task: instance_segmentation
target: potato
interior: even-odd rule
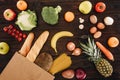
[[[105,25],[101,22],[100,21],[97,25],[97,28],[100,29],[104,29],[105,27]]]
[[[51,68],[53,61],[53,60],[52,56],[48,53],[44,52],[45,53],[41,53],[37,58],[35,61],[36,64],[42,68],[47,71]]]
[[[75,75],[75,74],[74,70],[70,69],[66,70],[62,72],[62,77],[66,78],[67,79],[72,79]]]
[[[91,34],[93,34],[97,32],[97,28],[95,27],[91,27],[89,31],[90,31]]]
[[[91,15],[90,17],[90,21],[92,24],[96,24],[98,20],[96,15]]]
[[[102,32],[100,31],[98,31],[94,33],[93,37],[96,39],[100,38],[102,36]]]

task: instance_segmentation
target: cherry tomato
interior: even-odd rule
[[[95,9],[97,12],[101,12],[100,13],[105,11],[106,10],[106,6],[105,3],[101,2],[99,2],[95,5]]]

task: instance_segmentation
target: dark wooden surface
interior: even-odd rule
[[[50,46],[50,41],[52,37],[56,32],[64,30],[71,31],[74,35],[75,36],[71,38],[65,37],[58,40],[57,47],[59,54],[65,52],[69,54],[71,53],[66,49],[66,44],[68,41],[72,41],[76,43],[77,47],[79,47],[78,43],[78,39],[81,35],[85,34],[89,34],[89,28],[94,25],[91,24],[89,20],[89,16],[92,14],[93,14],[97,15],[99,23],[101,21],[103,22],[104,17],[109,16],[113,17],[115,21],[113,25],[111,26],[105,26],[107,27],[103,30],[102,31],[102,36],[101,38],[95,40],[102,42],[113,54],[115,58],[115,61],[113,62],[109,61],[112,65],[114,69],[114,71],[111,77],[107,78],[102,77],[96,70],[93,63],[92,63],[87,60],[87,56],[83,54],[82,55],[77,57],[73,56],[71,56],[73,62],[70,68],[75,69],[81,67],[85,69],[87,74],[86,80],[120,80],[120,45],[116,48],[109,48],[107,45],[107,39],[111,36],[116,36],[120,41],[120,1],[118,0],[89,0],[92,2],[93,6],[95,5],[96,2],[101,1],[105,2],[107,6],[107,8],[105,12],[103,13],[96,13],[94,9],[94,7],[93,8],[91,13],[87,15],[84,15],[79,12],[78,7],[80,3],[83,0],[26,0],[28,4],[28,8],[31,10],[33,10],[37,13],[38,21],[37,27],[30,31],[35,33],[35,37],[34,41],[37,39],[38,35],[44,31],[44,30],[48,30],[50,33],[50,35],[41,52],[46,52],[50,53],[54,58],[58,57],[56,56],[54,51]],[[16,51],[18,51],[22,45],[24,41],[20,42],[19,42],[9,35],[3,31],[3,27],[8,25],[11,24],[18,28],[19,29],[17,25],[13,24],[15,23],[15,21],[9,22],[4,19],[3,14],[4,10],[8,8],[14,9],[17,14],[20,12],[16,7],[16,4],[17,0],[0,0],[0,42],[3,41],[7,42],[10,46],[10,50],[8,54],[6,55],[0,55],[0,72],[2,72],[2,71],[9,61],[15,52]],[[53,26],[46,24],[42,19],[41,14],[41,10],[43,6],[56,6],[59,5],[62,7],[62,12],[58,15],[60,16],[59,21],[59,23]],[[65,22],[63,16],[66,11],[73,11],[75,14],[75,20],[71,23],[69,23]],[[85,21],[83,24],[85,25],[85,28],[83,30],[79,30],[78,27],[80,23],[79,22],[79,17],[81,17],[86,20]],[[66,80],[68,79],[64,79],[61,75],[61,73],[59,73],[54,76],[56,76],[55,80]],[[78,80],[74,78],[70,80]],[[23,32],[27,34],[30,32]]]

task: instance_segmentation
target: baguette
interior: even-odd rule
[[[31,47],[33,39],[34,39],[34,33],[31,32],[31,34],[30,32],[24,43],[22,47],[19,51],[19,53],[25,57],[27,56],[27,54],[29,51]]]
[[[49,32],[48,31],[44,31],[38,38],[31,49],[26,57],[26,58],[32,62],[34,62],[39,53],[47,39],[49,35]]]

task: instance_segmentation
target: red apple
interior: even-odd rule
[[[16,15],[16,13],[11,9],[6,9],[3,14],[4,18],[8,21],[11,21],[15,19]]]

